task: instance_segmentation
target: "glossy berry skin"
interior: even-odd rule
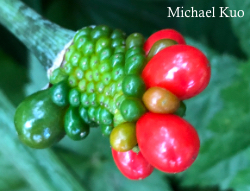
[[[113,149],[112,150],[112,154],[116,165],[122,174],[129,179],[134,180],[139,180],[143,179],[147,177],[152,173],[154,169],[153,166],[148,163],[141,153],[142,152],[137,153],[132,151],[132,150],[125,152],[119,152]]]
[[[158,41],[158,40],[165,39],[170,39],[175,41],[179,44],[186,44],[184,37],[178,32],[176,30],[170,29],[162,29],[164,30],[160,30],[152,34],[145,42],[143,48],[147,56],[149,52],[154,43]]]
[[[179,108],[180,104],[180,102],[178,98],[173,94],[169,91],[165,89],[158,87],[151,87],[145,92],[142,98],[143,101],[147,109],[152,112],[157,113],[173,113]]]
[[[52,101],[50,97],[50,89],[46,89],[35,93],[27,97],[18,107],[15,114],[14,120],[15,126],[18,136],[23,143],[28,146],[33,148],[40,149],[47,148],[51,146],[55,143],[59,141],[65,134],[63,126],[63,120],[66,108],[55,105]]]
[[[151,48],[147,56],[147,60],[149,61],[153,57],[159,52],[165,48],[173,45],[177,44],[177,42],[173,40],[169,39],[163,39],[156,41]]]
[[[84,122],[81,117],[78,108],[71,106],[67,109],[67,111],[64,117],[64,126],[67,136],[73,140],[81,140],[87,137],[89,133],[89,125]]]
[[[52,95],[50,95],[53,102],[55,104],[59,106],[67,106],[69,104],[69,100],[68,96],[69,92],[69,87],[67,81],[68,80],[64,80],[54,85],[50,88],[50,94]]]
[[[126,123],[122,123],[116,126],[112,131],[110,135],[110,143],[113,149],[114,149],[117,151],[123,152],[131,150],[137,143],[136,136],[135,123],[131,123],[127,122]]]
[[[203,91],[207,86],[209,82],[211,74],[211,68],[208,60],[204,54],[198,49],[192,46],[188,45],[173,45],[162,50],[151,59],[147,64],[142,73],[142,77],[148,89],[149,88],[155,86],[164,88],[168,90],[177,96],[180,100],[184,100],[193,97]]]
[[[136,134],[138,143],[140,150],[145,158],[151,165],[160,170],[167,173],[178,173],[183,171],[190,167],[195,160],[198,154],[200,146],[200,143],[198,135],[194,127],[182,118],[178,116],[171,114],[160,114],[148,112],[144,115],[137,121],[136,128]]]

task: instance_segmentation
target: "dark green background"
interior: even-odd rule
[[[50,149],[37,151],[27,148],[21,144],[12,130],[13,124],[13,114],[16,106],[26,96],[42,88],[47,82],[45,71],[31,53],[11,34],[0,25],[0,133],[4,138],[0,140],[0,190],[6,191],[23,190],[66,190],[70,189],[96,191],[149,191],[153,190],[162,191],[212,191],[227,190],[246,191],[250,190],[250,78],[249,74],[250,68],[249,58],[250,54],[250,0],[244,0],[144,0],[111,0],[107,1],[95,0],[24,0],[27,4],[52,21],[68,29],[76,30],[88,25],[106,24],[114,28],[120,28],[128,34],[134,32],[140,32],[146,37],[159,29],[168,28],[174,28],[183,34],[186,38],[188,43],[201,49],[209,58],[212,68],[212,76],[210,84],[204,92],[196,97],[186,101],[187,107],[187,114],[185,118],[196,127],[201,139],[201,150],[196,162],[186,172],[174,175],[166,174],[156,170],[147,179],[140,181],[131,181],[123,177],[117,169],[112,158],[108,139],[101,136],[100,129],[93,129],[87,139],[78,143],[65,138],[58,144]],[[215,18],[168,18],[168,7],[189,9],[193,7],[197,10],[207,10],[213,7],[218,11],[220,7],[228,6],[230,10],[244,10],[245,14],[243,18],[220,18],[218,12]],[[64,186],[60,183],[66,179]]]

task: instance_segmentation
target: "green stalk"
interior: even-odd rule
[[[4,94],[0,90],[0,135],[3,135],[0,140],[0,151],[16,168],[25,180],[29,183],[33,190],[42,191],[40,190],[53,191],[70,191],[68,190],[77,191],[84,191],[86,190],[77,179],[79,178],[73,175],[71,170],[67,169],[58,156],[50,149],[39,150],[31,149],[23,145],[18,138],[16,134],[13,122],[12,123],[15,110],[14,106],[10,102]]]
[[[76,32],[69,30],[63,28],[58,25],[47,20],[33,10],[27,6],[20,0],[0,0],[0,23],[5,27],[19,39],[28,49],[34,53],[34,54],[45,68],[47,69],[51,67],[56,56],[73,37]]]

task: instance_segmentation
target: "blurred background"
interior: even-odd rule
[[[202,50],[210,60],[212,68],[212,76],[210,84],[204,92],[196,97],[186,101],[187,107],[186,119],[195,126],[200,136],[201,142],[201,150],[196,162],[185,172],[173,175],[155,170],[151,176],[142,181],[132,181],[125,178],[116,167],[112,158],[108,139],[101,136],[101,129],[91,129],[91,133],[86,140],[77,143],[66,138],[52,148],[44,150],[36,150],[30,149],[21,144],[13,130],[13,117],[16,107],[26,96],[39,90],[48,82],[46,72],[42,66],[27,48],[0,24],[0,111],[0,147],[0,191],[34,191],[60,190],[115,191],[153,191],[250,191],[250,74],[250,64],[248,60],[250,55],[250,0],[209,0],[205,1],[197,0],[111,0],[107,1],[99,0],[22,0],[46,18],[64,27],[75,31],[85,26],[103,24],[122,29],[128,34],[135,32],[142,33],[146,38],[155,31],[166,28],[172,28],[182,33],[185,37],[188,44],[195,46]],[[168,17],[168,6],[175,10],[178,6],[184,9],[209,10],[215,6],[216,18],[188,18]],[[245,14],[242,18],[237,17],[219,18],[219,7],[227,7],[231,10],[243,10]]]

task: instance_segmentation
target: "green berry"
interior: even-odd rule
[[[53,104],[54,103],[59,106],[67,106],[69,103],[69,93],[70,87],[68,85],[67,81],[65,80],[63,81],[62,81],[57,84],[53,85],[50,89],[50,93]]]
[[[142,47],[144,43],[144,41],[145,41],[143,36],[139,33],[134,33],[130,35],[129,35],[126,40],[126,48],[129,49],[129,48],[137,46]]]
[[[64,125],[65,131],[68,137],[74,140],[81,140],[85,138],[86,138],[89,133],[89,125],[84,122],[80,116],[78,108],[73,107],[69,107],[64,117]]]
[[[82,48],[87,44],[85,43],[91,40],[90,37],[89,37],[85,35],[83,36],[79,36],[79,37],[74,43],[76,47],[80,50],[84,49]]]
[[[91,106],[88,108],[88,114],[91,120],[93,121],[97,120],[95,118],[95,112],[96,108]]]
[[[95,85],[94,82],[90,82],[87,84],[86,91],[89,95],[90,94],[94,93],[95,89]]]
[[[125,38],[125,34],[126,35],[123,31],[119,29],[115,29],[115,31],[114,29],[110,36],[111,39],[121,38]]]
[[[144,55],[140,55],[141,54],[137,55],[134,55],[128,58],[126,62],[125,61],[125,66],[124,71],[125,69],[125,74],[141,74],[141,73],[144,68],[146,64],[146,60]]]
[[[111,125],[113,121],[113,116],[107,109],[103,108],[100,110],[100,123],[103,124],[107,125]]]
[[[14,118],[14,122],[18,137],[24,144],[32,148],[41,149],[50,147],[62,139],[65,134],[64,128],[63,121],[64,116],[66,107],[62,107],[55,105],[52,101],[50,97],[50,88],[45,90],[39,91],[29,96],[23,101],[21,103],[17,108]]]
[[[88,100],[88,94],[86,92],[82,92],[84,93],[81,93],[80,101],[82,106],[85,108],[89,107],[90,104]]]
[[[120,110],[120,111],[124,119],[129,122],[134,122],[138,120],[146,111],[146,109],[142,102],[138,99],[132,98],[127,98],[121,103]]]
[[[96,84],[96,88],[97,92],[102,93],[104,90],[105,86],[104,82],[101,81]]]
[[[84,72],[78,67],[77,67],[74,72],[75,73],[75,77],[79,80],[81,80],[84,76]]]
[[[93,54],[95,49],[94,43],[91,41],[87,41],[83,47],[82,46],[82,51],[85,56],[89,56]]]
[[[80,99],[81,97],[81,93],[75,88],[74,88],[70,90],[69,93],[69,101],[70,105],[74,107],[78,107],[80,105],[81,99]]]
[[[108,26],[102,25],[98,25],[100,26],[97,26],[92,30],[90,36],[91,34],[92,39],[97,39],[101,37],[108,37],[110,35],[111,31],[111,30]]]
[[[90,67],[92,70],[98,68],[99,64],[99,60],[98,55],[92,55],[90,61]]]
[[[67,72],[64,72],[63,68],[59,67],[60,68],[57,68],[53,71],[51,76],[50,77],[50,83],[52,84],[56,84],[63,80],[64,80],[68,77],[66,73]]]
[[[69,86],[73,88],[77,86],[78,82],[78,79],[74,76],[76,75],[70,75],[68,79],[68,82]]]
[[[102,124],[100,125],[101,131],[103,136],[109,137],[114,127],[112,126],[114,125],[106,125]]]
[[[68,75],[72,72],[74,67],[68,62],[66,62],[64,66],[63,64],[63,71]]]
[[[100,51],[99,56],[99,60],[101,61],[107,59],[108,59],[112,56],[113,52],[114,51],[110,48],[104,48]]]
[[[124,66],[125,62],[125,58],[123,53],[116,53],[112,55],[111,58],[111,65],[113,68],[117,66]]]
[[[106,37],[102,37],[98,39],[96,43],[96,51],[95,49],[96,53],[99,53],[102,49],[107,48],[109,48],[111,46],[111,42],[110,38]]]
[[[78,86],[78,88],[80,92],[84,92],[86,89],[87,83],[85,79],[81,79],[83,80],[79,81]]]
[[[90,58],[88,56],[84,56],[80,58],[79,62],[79,66],[83,72],[84,71],[85,71],[89,69],[90,65]]]
[[[145,55],[145,53],[143,49],[143,47],[133,47],[129,48],[126,52],[125,56],[125,60],[126,62],[128,58],[135,55]]]
[[[71,45],[66,51],[65,56],[65,60],[69,62],[72,55],[76,50],[77,48],[73,45]]]
[[[72,52],[72,54],[69,61],[71,64],[71,65],[75,67],[78,66],[78,62],[82,56],[82,53],[78,51],[75,50],[73,54]]]
[[[111,45],[113,48],[114,48],[118,46],[124,46],[125,45],[125,41],[124,38],[116,38],[112,40]]]
[[[111,65],[111,61],[108,59],[104,59],[106,60],[101,61],[100,66],[99,64],[98,69],[99,73],[101,73],[110,72],[112,68]]]
[[[145,84],[143,80],[139,75],[135,74],[131,74],[124,77],[122,84],[122,90],[124,94],[124,95],[133,97],[142,98],[142,96],[146,90],[146,88]]]
[[[98,106],[97,97],[98,96],[94,93],[93,93],[88,96],[88,100],[91,106],[95,107]]]
[[[75,36],[74,37],[74,42],[78,41],[78,39],[84,36],[89,36],[92,30],[90,27],[85,27],[76,32]]]
[[[125,74],[124,69],[124,67],[122,66],[117,66],[117,67],[113,69],[111,74],[112,78],[112,80],[117,81],[122,78],[123,78]]]
[[[88,112],[86,108],[81,105],[79,108],[79,112],[80,116],[82,119],[86,124],[91,124],[92,122],[88,114]]]

